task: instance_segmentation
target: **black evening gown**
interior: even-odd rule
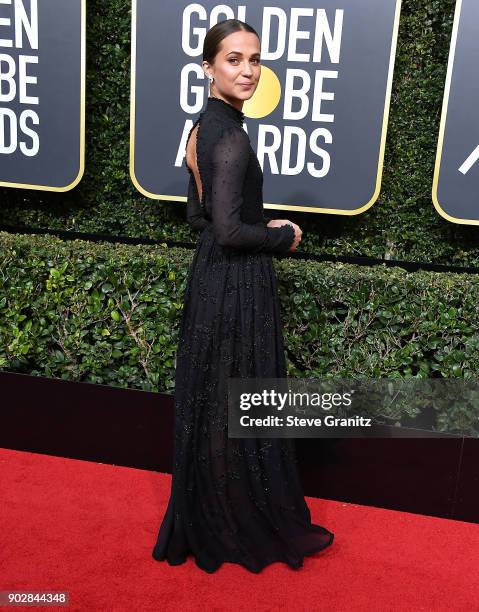
[[[220,98],[209,97],[205,109],[194,123],[191,133],[198,122],[196,155],[203,193],[201,203],[192,170],[186,165],[189,175],[187,218],[192,227],[201,232],[188,274],[178,343],[175,382],[174,460],[170,498],[152,554],[154,559],[174,565],[182,564],[192,554],[198,567],[211,574],[225,561],[240,564],[252,572],[258,572],[272,562],[281,561],[293,568],[301,568],[305,556],[320,551],[332,543],[334,535],[323,527],[311,523],[310,511],[305,501],[298,473],[293,439],[227,438],[227,377],[286,378],[286,366],[280,316],[280,307],[272,254],[285,254],[295,239],[292,225],[269,229],[263,211],[262,170],[243,125],[244,113]]]

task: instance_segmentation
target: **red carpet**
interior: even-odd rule
[[[185,565],[173,567],[150,556],[168,497],[170,476],[141,470],[0,449],[1,500],[0,561],[0,590],[62,590],[70,592],[70,611],[100,612],[115,611],[262,611],[285,610],[443,611],[470,611],[479,609],[479,525],[344,503],[308,498],[313,520],[330,528],[336,534],[332,547],[305,559],[303,568],[295,571],[277,562],[256,575],[235,564],[224,564],[216,574],[207,574],[198,569],[191,558]],[[16,610],[37,608],[17,606]],[[42,609],[63,609],[51,606]]]

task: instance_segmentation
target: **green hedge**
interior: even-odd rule
[[[436,213],[431,200],[432,179],[455,0],[403,0],[382,189],[378,202],[362,215],[352,217],[288,212],[288,217],[298,222],[304,230],[302,249],[313,253],[348,254],[478,266],[479,258],[478,228],[448,223]],[[131,5],[129,0],[90,0],[87,4],[87,52],[86,171],[80,184],[69,193],[53,193],[1,188],[0,224],[17,224],[29,227],[58,228],[159,239],[193,240],[194,236],[185,222],[185,203],[149,200],[136,191],[129,178],[130,31],[131,23]]]
[[[0,232],[0,369],[36,375],[154,391],[173,391],[176,345],[187,272],[193,253],[191,249],[86,242],[77,240],[65,242],[55,237],[16,235]],[[410,273],[401,268],[367,267],[284,258],[273,261],[278,277],[288,364],[288,375],[296,377],[338,376],[344,378],[477,377],[479,370],[479,333],[477,329],[479,306],[479,279],[477,275],[439,273],[422,271]],[[448,406],[443,415],[446,421],[457,418],[454,406]]]

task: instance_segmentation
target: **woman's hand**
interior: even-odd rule
[[[295,251],[301,241],[302,237],[302,231],[298,225],[291,221],[287,219],[272,219],[267,223],[267,227],[280,227],[286,224],[292,225],[295,232],[295,239],[289,250],[291,252]]]

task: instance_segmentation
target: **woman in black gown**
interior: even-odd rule
[[[227,438],[227,378],[285,378],[287,373],[280,316],[280,307],[272,255],[295,250],[301,238],[300,228],[287,220],[268,220],[263,214],[262,171],[243,126],[242,103],[253,95],[260,77],[260,43],[257,32],[243,22],[231,19],[219,23],[208,31],[203,48],[203,67],[210,80],[210,95],[205,109],[194,123],[188,138],[186,158],[189,175],[187,218],[192,227],[201,232],[188,274],[177,352],[175,383],[174,461],[170,499],[153,552],[155,560],[167,560],[170,565],[182,564],[192,553],[199,568],[212,573],[224,562],[238,563],[255,573],[274,561],[281,561],[293,568],[302,567],[304,556],[320,551],[332,543],[334,535],[326,529],[312,523],[299,478],[293,439]]]

